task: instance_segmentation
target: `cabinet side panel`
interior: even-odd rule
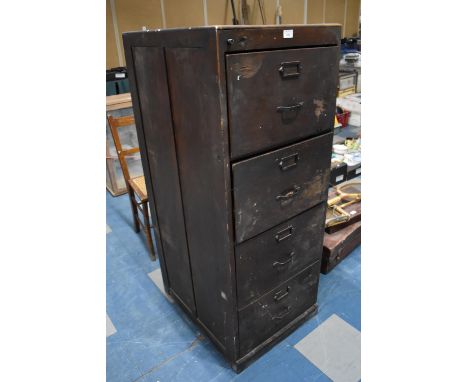
[[[203,324],[222,344],[228,357],[232,357],[235,351],[237,324],[237,316],[235,312],[236,297],[233,279],[235,273],[233,255],[230,177],[227,127],[221,111],[221,103],[219,87],[219,69],[216,53],[215,39],[211,38],[208,48],[166,48],[167,69],[173,114],[173,119],[186,223],[187,238],[190,251],[194,289],[198,318]]]
[[[169,286],[191,311],[194,315],[196,310],[191,279],[190,261],[186,238],[175,147],[165,65],[164,48],[152,47],[134,47],[133,54],[136,80],[138,92],[142,126],[146,147],[150,174],[145,174],[146,178],[151,180],[151,185],[154,196],[154,201],[165,259]]]
[[[153,227],[153,232],[156,239],[154,243],[156,247],[161,269],[165,292],[169,291],[169,286],[164,251],[161,242],[161,237],[159,223],[157,216],[157,212],[154,203],[154,195],[152,187],[151,176],[144,133],[142,126],[142,122],[141,115],[138,90],[136,82],[133,50],[134,42],[132,38],[129,38],[129,34],[124,34],[123,38],[129,81],[133,111],[141,156],[142,164],[144,172],[149,203],[149,208],[151,212],[151,220]]]

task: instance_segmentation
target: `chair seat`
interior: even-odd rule
[[[142,202],[146,202],[147,200],[147,193],[145,180],[144,176],[140,176],[138,177],[129,179],[128,183],[132,188],[138,196],[139,198]]]

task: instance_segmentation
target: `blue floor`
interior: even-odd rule
[[[361,330],[360,269],[361,252],[359,247],[327,275],[321,275],[318,298],[319,310],[317,315],[312,318],[241,373],[237,374],[230,369],[229,365],[210,342],[177,306],[169,301],[151,280],[147,274],[159,267],[159,262],[152,262],[147,253],[144,236],[135,234],[133,230],[128,196],[113,197],[107,192],[107,223],[111,230],[107,235],[107,313],[116,329],[116,333],[107,337],[107,382],[149,381],[153,382],[194,381],[198,382],[219,381],[331,381],[293,346],[334,313],[357,329]]]

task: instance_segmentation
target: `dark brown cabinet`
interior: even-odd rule
[[[339,25],[296,26],[209,27],[124,33],[124,42],[137,128],[165,289],[206,333],[238,372],[315,313],[323,237],[338,73],[340,30]]]

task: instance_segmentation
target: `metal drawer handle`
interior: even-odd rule
[[[288,256],[288,258],[286,260],[282,261],[275,261],[272,265],[274,266],[272,267],[283,266],[291,262],[295,253],[293,250]]]
[[[288,296],[290,290],[290,286],[287,286],[286,291],[281,291],[277,292],[274,296],[274,300],[277,302],[281,300],[287,296]]]
[[[299,154],[297,153],[295,153],[288,156],[284,157],[280,159],[278,164],[282,171],[283,170],[284,171],[290,168],[295,167],[298,163],[299,158]]]
[[[275,238],[278,243],[292,236],[294,229],[295,228],[291,225],[286,228],[276,233]]]
[[[277,196],[276,195],[276,200],[282,201],[283,200],[287,200],[292,198],[297,195],[301,188],[300,186],[294,185],[291,189]]]
[[[278,70],[282,77],[285,78],[297,77],[300,75],[302,67],[300,61],[293,61],[289,62],[282,62],[280,67]]]
[[[305,102],[301,101],[296,104],[291,106],[279,106],[277,107],[277,111],[280,112],[294,111],[294,110],[302,108],[302,106],[305,104],[303,103]]]
[[[279,320],[283,318],[290,313],[291,309],[290,305],[289,307],[288,305],[279,315],[275,316],[272,317],[273,320]]]

